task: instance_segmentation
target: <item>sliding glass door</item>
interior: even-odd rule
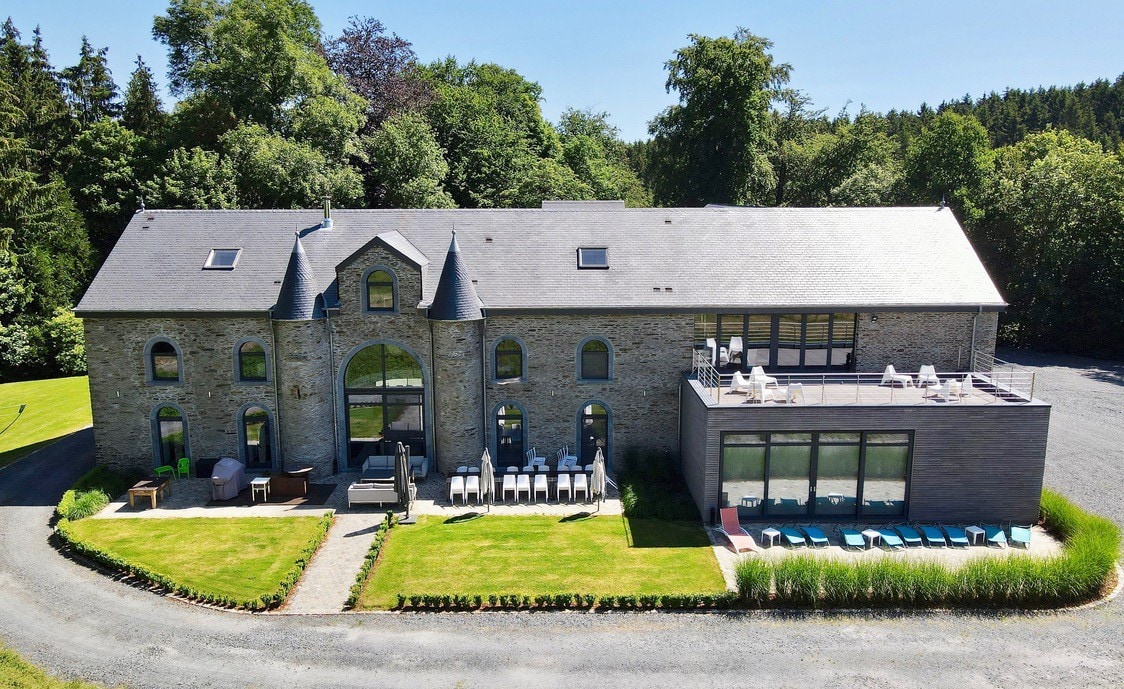
[[[785,433],[724,433],[722,438],[720,503],[724,507],[737,507],[741,518],[792,520],[803,518],[886,518],[906,516],[911,435],[905,432],[819,432]]]

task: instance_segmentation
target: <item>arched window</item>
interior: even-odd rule
[[[494,413],[495,421],[496,455],[495,466],[522,466],[526,444],[527,432],[524,413],[521,407],[511,402],[504,402],[497,406]]]
[[[609,343],[602,338],[592,337],[583,341],[579,346],[578,376],[580,380],[605,381],[612,379],[612,349]]]
[[[237,370],[238,380],[242,382],[264,382],[268,380],[268,369],[266,352],[263,344],[255,340],[247,340],[238,346],[237,353]]]
[[[393,273],[386,269],[377,268],[368,272],[366,276],[366,310],[370,312],[392,312],[397,310],[397,297],[396,292],[397,282]]]
[[[166,340],[157,340],[150,343],[147,365],[149,382],[158,383],[170,383],[181,382],[182,378],[181,363],[179,351],[174,344]]]
[[[426,456],[423,372],[420,363],[409,351],[391,344],[372,344],[360,350],[349,359],[344,374],[344,384],[347,442],[347,467],[359,468],[369,456],[392,455],[398,442],[408,445],[412,456]]]
[[[525,379],[524,356],[523,345],[515,338],[506,338],[499,341],[495,346],[493,368],[495,379],[499,381]]]
[[[155,410],[153,417],[153,438],[155,451],[154,458],[155,466],[169,465],[175,467],[180,458],[189,456],[187,446],[187,423],[182,411],[178,407],[170,405],[164,405]]]
[[[243,462],[247,468],[264,469],[272,468],[273,460],[270,416],[268,410],[264,406],[254,405],[247,408],[242,412],[240,434],[242,444],[241,451]]]
[[[600,448],[607,463],[611,460],[611,453],[610,443],[611,435],[611,418],[608,408],[600,402],[590,402],[583,406],[579,415],[578,437],[579,454],[580,462],[584,465],[593,463],[597,450]]]

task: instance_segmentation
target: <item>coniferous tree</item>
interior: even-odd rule
[[[120,111],[120,105],[117,101],[118,89],[112,78],[106,59],[108,48],[93,49],[87,38],[83,35],[78,64],[63,70],[61,75],[67,90],[67,96],[75,117],[81,126],[85,127],[103,118],[116,116]]]
[[[139,54],[136,60],[136,67],[131,76],[125,94],[122,112],[122,124],[136,134],[151,139],[160,137],[164,132],[167,122],[167,115],[163,110],[153,73],[144,62]]]

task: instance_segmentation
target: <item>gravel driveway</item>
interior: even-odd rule
[[[88,435],[66,441],[0,472],[0,616],[0,639],[34,662],[63,675],[137,687],[495,687],[814,686],[885,687],[1117,687],[1124,683],[1124,601],[1073,613],[1004,616],[959,614],[862,615],[708,614],[379,614],[312,617],[247,615],[198,609],[119,584],[62,558],[46,544],[51,506],[59,491],[89,462]],[[1007,353],[1007,357],[1038,369],[1038,395],[1054,404],[1046,483],[1122,523],[1120,447],[1124,447],[1124,366],[1078,359]]]

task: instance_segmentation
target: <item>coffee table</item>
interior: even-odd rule
[[[148,497],[150,500],[151,508],[156,508],[158,497],[162,497],[166,494],[171,496],[171,484],[169,479],[155,478],[151,479],[145,479],[138,482],[128,490],[128,495],[130,507],[135,507],[135,498],[140,497]]]

